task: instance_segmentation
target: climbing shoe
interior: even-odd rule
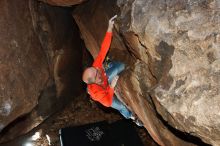
[[[133,120],[134,124],[135,122],[137,126],[142,127],[144,126],[142,121],[137,118],[138,119]]]

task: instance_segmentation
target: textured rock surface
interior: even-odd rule
[[[124,24],[129,24],[127,28],[122,32],[131,31],[137,35],[142,47],[135,48],[135,52],[145,59],[140,59],[148,64],[151,72],[157,81],[155,85],[151,86],[151,96],[160,103],[157,107],[164,119],[168,121],[172,126],[185,132],[190,133],[199,137],[204,141],[213,145],[220,145],[220,112],[220,65],[220,53],[219,49],[220,45],[220,5],[218,0],[203,1],[199,0],[195,1],[177,1],[171,0],[167,1],[159,0],[154,1],[136,0],[129,6],[125,6],[125,1],[117,2],[121,9],[129,9],[126,14],[121,14]],[[130,21],[126,20],[130,15]],[[142,51],[146,51],[146,53],[141,54]]]
[[[0,109],[0,112],[4,118],[0,118],[1,124],[1,128],[4,128],[8,123],[12,123],[0,134],[0,142],[7,141],[27,132],[36,127],[52,114],[60,109],[70,101],[72,101],[74,96],[78,96],[82,92],[81,79],[81,59],[82,55],[81,42],[76,24],[74,25],[73,19],[71,13],[72,10],[67,8],[52,7],[34,0],[27,1],[22,1],[22,3],[8,1],[0,4],[3,8],[0,10],[6,12],[1,15],[7,17],[7,19],[1,19],[5,21],[0,21],[1,28],[7,28],[5,32],[0,34],[0,39],[6,36],[8,40],[4,39],[0,43],[2,54],[1,61],[2,70],[1,79],[2,89],[4,88],[5,97],[2,95],[0,99],[2,105]],[[12,8],[20,13],[15,13],[11,12]],[[10,25],[5,26],[9,21]],[[18,116],[20,119],[15,120]],[[3,42],[5,43],[3,47]]]
[[[57,6],[70,6],[82,3],[83,2],[87,0],[39,0],[49,4]]]
[[[0,3],[0,16],[1,14],[0,23],[0,29],[1,27],[0,36],[0,68],[1,72],[0,77],[0,125],[0,131],[4,128],[11,122],[20,116],[26,114],[32,110],[37,104],[38,98],[42,91],[45,87],[49,78],[48,62],[44,52],[41,47],[41,45],[33,29],[31,16],[29,10],[28,5],[28,1],[26,0],[18,2],[19,1],[14,1],[2,0]]]
[[[107,26],[107,20],[116,13],[120,16],[116,23],[116,28],[110,52],[111,58],[122,60],[127,63],[130,67],[126,72],[121,75],[118,88],[120,92],[121,97],[139,117],[144,123],[146,128],[156,142],[162,145],[189,145],[189,143],[184,143],[167,130],[162,121],[166,121],[173,127],[201,138],[204,142],[214,145],[220,145],[219,141],[220,123],[219,107],[220,103],[219,92],[220,81],[219,50],[220,36],[219,32],[220,20],[219,1],[211,0],[207,1],[201,0],[192,1],[160,0],[118,0],[117,4],[120,10],[114,5],[114,1],[106,1],[102,5],[100,1],[94,1],[78,7],[75,12],[74,16],[79,26],[87,47],[94,58],[97,54]],[[161,116],[156,115],[157,111]],[[160,117],[164,118],[161,122]]]

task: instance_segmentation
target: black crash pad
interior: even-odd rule
[[[142,142],[133,126],[134,126],[134,124],[127,120],[122,120],[109,124],[108,122],[104,121],[96,123],[93,123],[85,125],[74,127],[68,127],[60,129],[60,136],[61,146],[143,146]]]

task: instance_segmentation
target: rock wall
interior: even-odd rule
[[[27,0],[19,2],[15,1],[2,0],[0,3],[0,12],[1,16],[0,21],[0,29],[1,27],[0,36],[0,68],[1,72],[0,77],[0,95],[0,131],[7,126],[7,125],[20,116],[24,115],[31,111],[37,104],[38,98],[42,91],[47,85],[49,79],[49,75],[48,62],[39,40],[33,29],[32,20],[29,9]]]
[[[205,142],[214,145],[220,145],[218,136],[220,131],[219,122],[219,109],[220,105],[219,96],[220,77],[219,72],[219,45],[220,40],[219,27],[220,20],[219,1],[215,0],[204,1],[204,0],[189,1],[163,0],[133,0],[103,1],[96,0],[79,6],[73,15],[81,31],[82,37],[93,57],[97,55],[102,40],[107,27],[108,19],[113,15],[118,14],[118,18],[115,25],[114,36],[109,55],[113,59],[124,61],[130,67],[120,77],[119,83],[117,89],[121,98],[139,117],[144,123],[145,127],[157,143],[161,145],[190,145],[172,134],[165,125],[170,125],[176,129],[201,138]]]
[[[25,0],[21,2],[15,1],[4,1],[0,2],[2,8],[0,11],[2,16],[0,19],[0,25],[3,29],[0,34],[0,39],[1,60],[1,70],[2,72],[0,82],[2,88],[0,100],[0,120],[1,130],[4,129],[0,134],[0,143],[7,141],[26,133],[40,124],[51,115],[65,106],[77,96],[82,93],[82,84],[81,80],[82,68],[82,42],[79,36],[78,29],[73,20],[71,13],[72,9],[68,8],[54,7],[45,4],[34,0]]]
[[[118,6],[123,10],[122,20],[124,24],[129,24],[127,28],[122,28],[123,34],[127,35],[127,31],[132,32],[138,37],[142,48],[136,47],[134,52],[145,59],[140,59],[148,65],[150,71],[157,81],[153,86],[150,86],[150,94],[157,106],[157,110],[164,119],[175,128],[199,137],[204,141],[213,145],[220,145],[220,129],[219,125],[220,117],[219,113],[220,107],[220,94],[219,90],[220,84],[220,56],[219,52],[220,40],[220,5],[219,1],[215,0],[204,1],[200,0],[192,1],[176,1],[172,0],[166,1],[161,0],[153,1],[137,0],[132,2],[126,7],[127,1],[118,1]],[[130,20],[126,21],[129,16]],[[145,51],[147,53],[139,53]]]

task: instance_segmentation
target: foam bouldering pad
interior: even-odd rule
[[[128,120],[120,120],[113,123],[109,123],[105,121],[78,126],[74,127],[68,127],[60,129],[60,136],[61,146],[143,146],[142,142],[136,131],[134,127],[134,124],[132,123]]]

